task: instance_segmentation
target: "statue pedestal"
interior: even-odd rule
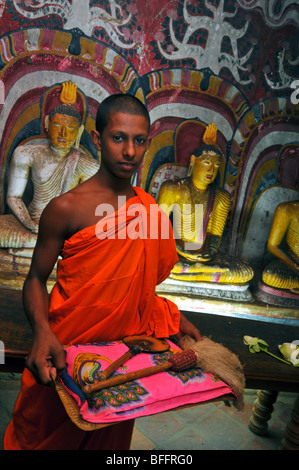
[[[31,263],[31,258],[25,250],[24,256],[15,255],[13,250],[0,249],[0,286],[9,287],[15,289],[22,289],[24,282],[29,270]],[[54,285],[56,281],[56,266],[48,279],[48,289],[51,290]],[[15,250],[16,253],[20,251]]]
[[[157,285],[158,292],[162,294],[165,293],[181,295],[196,295],[202,297],[224,300],[243,302],[249,302],[253,300],[252,294],[249,289],[249,283],[243,284],[225,284],[202,282],[181,281],[168,278],[158,286]]]
[[[288,290],[278,289],[267,285],[262,282],[259,282],[255,295],[256,295],[256,298],[262,302],[272,305],[290,308],[299,308],[299,294],[295,294]]]
[[[178,287],[179,281],[175,281],[168,279],[156,287],[156,294],[166,298],[176,304],[181,312],[189,312],[195,322],[198,314],[203,314],[230,317],[251,320],[256,320],[259,322],[266,322],[290,325],[298,327],[299,323],[299,318],[298,309],[284,307],[272,306],[261,302],[256,299],[249,301],[238,301],[235,299],[232,301],[218,297],[204,297],[198,283],[194,283],[197,287],[197,292],[194,286],[186,286],[185,291],[183,286]],[[167,286],[168,292],[164,286]],[[245,330],[242,334],[246,334]]]

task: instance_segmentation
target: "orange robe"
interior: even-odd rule
[[[65,345],[121,339],[125,336],[135,334],[145,334],[157,337],[167,337],[178,332],[180,317],[180,313],[176,305],[166,299],[155,295],[155,287],[167,277],[178,259],[169,219],[164,213],[156,210],[157,206],[153,198],[139,188],[135,188],[136,196],[130,199],[119,210],[108,215],[97,224],[79,231],[66,241],[62,253],[62,260],[58,262],[57,282],[52,291],[50,300],[49,319],[51,326],[61,343]],[[12,419],[5,433],[4,442],[4,449],[67,450],[86,449],[121,450],[129,448],[133,429],[133,420],[128,421],[96,431],[85,432],[76,427],[69,419],[55,391],[50,387],[37,384],[31,373],[25,368],[22,378],[22,389],[16,403]],[[169,237],[165,229],[166,225],[169,231]]]

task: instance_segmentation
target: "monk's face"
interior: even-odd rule
[[[215,179],[218,173],[221,163],[221,157],[214,152],[209,151],[204,153],[199,157],[195,157],[194,159],[193,174],[197,181],[205,185],[212,183]]]
[[[122,179],[130,179],[138,168],[150,143],[148,136],[149,132],[147,119],[143,115],[128,114],[120,112],[110,113],[108,122],[101,135],[96,131],[93,132],[92,137],[93,142],[97,149],[101,151],[101,171]]]
[[[51,142],[53,149],[59,153],[63,153],[67,154],[70,150],[74,143],[79,130],[79,122],[75,117],[61,114],[54,114],[50,121],[49,126],[49,134]]]

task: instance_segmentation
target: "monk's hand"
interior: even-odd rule
[[[33,374],[37,382],[46,385],[48,385],[60,375],[66,367],[65,354],[63,347],[55,335],[49,328],[45,330],[40,330],[34,333],[32,348],[26,360],[26,366]]]
[[[201,340],[202,338],[200,333],[198,329],[181,313],[180,323],[178,336],[179,340],[182,336],[186,335],[190,336],[196,340],[197,341]]]

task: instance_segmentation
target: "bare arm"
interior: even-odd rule
[[[229,194],[225,191],[221,191],[216,194],[216,199],[211,216],[207,231],[203,248],[200,253],[198,257],[198,261],[209,261],[213,259],[216,255],[219,249],[221,242],[223,233],[228,215],[230,207],[230,198]]]
[[[180,338],[185,335],[186,335],[190,336],[195,339],[195,341],[200,341],[202,338],[200,332],[195,325],[194,325],[181,313],[180,321],[179,332],[177,336]]]
[[[7,198],[7,203],[13,213],[16,217],[25,227],[34,232],[37,233],[38,229],[38,224],[32,220],[26,206],[23,201],[22,198],[29,178],[31,165],[32,164],[30,155],[26,150],[26,146],[21,146],[20,148],[16,149],[13,155],[9,170],[9,174]]]
[[[165,181],[160,187],[160,188],[157,201],[158,204],[168,216],[169,217],[173,209],[174,204],[175,204],[180,200],[181,196],[181,194],[177,192],[176,188],[176,184],[172,181]]]
[[[26,362],[26,367],[44,384],[48,384],[65,368],[65,361],[64,352],[61,344],[51,330],[48,319],[49,299],[47,288],[47,280],[54,266],[64,242],[66,230],[66,218],[55,199],[47,207],[43,213],[40,222],[40,228],[37,243],[35,248],[29,273],[24,284],[23,293],[23,301],[25,312],[33,330],[33,341],[32,348]]]

